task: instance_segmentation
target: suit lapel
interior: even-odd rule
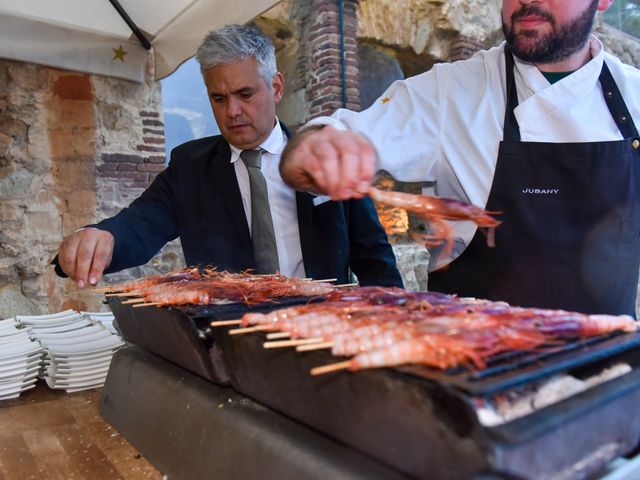
[[[234,226],[238,234],[245,238],[250,239],[250,233],[242,201],[240,190],[238,184],[234,166],[230,161],[231,155],[229,144],[225,141],[221,141],[213,157],[215,176],[219,190],[222,194],[228,207],[228,211]]]
[[[312,277],[314,272],[314,265],[312,259],[314,258],[313,245],[312,219],[313,213],[313,196],[305,192],[296,192],[296,196],[297,212],[300,238],[303,261],[305,268],[306,275]]]

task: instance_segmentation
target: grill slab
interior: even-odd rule
[[[264,336],[259,334],[231,336],[216,328],[215,338],[224,353],[230,369],[232,384],[237,391],[349,445],[415,478],[466,479],[489,473],[526,478],[582,478],[616,456],[629,452],[637,445],[640,434],[640,371],[637,370],[520,419],[498,427],[487,428],[480,425],[467,397],[456,389],[395,370],[383,369],[355,373],[343,372],[317,377],[308,374],[312,367],[337,361],[325,352],[296,353],[293,349],[263,350]]]
[[[136,347],[127,347],[117,352],[113,358],[100,403],[100,413],[110,423],[152,463],[170,478],[187,479],[221,478],[227,480],[289,479],[312,480],[355,480],[359,479],[400,480],[406,477],[362,455],[239,395],[230,388],[220,387]]]

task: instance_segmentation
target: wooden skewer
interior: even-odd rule
[[[137,293],[129,292],[121,292],[117,293],[106,293],[105,296],[108,297],[134,297],[138,295]]]
[[[301,345],[296,348],[296,351],[301,352],[317,350],[326,349],[332,348],[334,344],[332,341],[325,341],[327,342],[322,342],[311,344],[305,345]]]
[[[228,332],[231,335],[235,335],[255,332],[269,330],[273,327],[270,325],[260,325],[256,326],[243,328],[233,329]]]
[[[329,279],[323,279],[313,280],[311,281],[315,283],[328,282],[333,282],[337,281],[337,278],[331,278]]]
[[[158,306],[162,305],[158,302],[152,302],[150,303],[140,303],[133,305],[133,308],[138,308],[152,306]]]
[[[333,286],[336,288],[345,288],[349,287],[358,286],[358,285],[357,281],[356,283],[342,284]]]
[[[236,320],[232,320],[212,321],[210,324],[211,327],[232,326],[230,325],[240,325],[242,321],[238,319]]]
[[[313,368],[310,372],[312,376],[316,376],[337,371],[342,370],[348,369],[351,365],[351,361],[345,361],[341,362]]]
[[[120,302],[123,304],[131,304],[144,303],[146,299],[142,298],[134,298],[132,299],[127,300]]]
[[[304,345],[316,343],[323,341],[323,338],[311,338],[307,339],[295,339],[278,341],[266,342],[262,345],[266,349],[278,348],[291,347],[295,347],[300,345]]]
[[[290,333],[288,332],[275,332],[267,334],[266,338],[270,340],[272,340],[286,338],[290,337]]]
[[[92,293],[101,293],[115,291],[113,286],[105,286],[101,287],[96,287],[90,290],[88,290]]]

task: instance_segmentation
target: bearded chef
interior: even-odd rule
[[[464,61],[435,65],[429,72],[392,84],[375,104],[361,113],[338,109],[332,116],[316,119],[286,148],[280,168],[284,180],[295,188],[329,194],[336,200],[362,196],[367,190],[377,170],[386,170],[399,180],[435,182],[435,194],[475,204],[501,214],[493,248],[488,245],[484,234],[466,221],[455,225],[455,247],[452,253],[434,250],[430,264],[429,290],[506,301],[514,305],[570,309],[589,313],[634,314],[640,262],[640,72],[604,51],[602,43],[591,33],[596,13],[608,9],[613,0],[504,0],[501,12],[506,42]]]

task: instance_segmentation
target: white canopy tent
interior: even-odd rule
[[[276,4],[277,0],[172,0],[0,0],[0,58],[23,61],[71,70],[117,77],[142,82],[148,53],[142,43],[146,37],[153,53],[156,79],[160,79],[170,74],[184,61],[195,54],[196,49],[209,30],[231,23],[245,23]],[[132,32],[136,26],[144,37],[141,41]],[[124,18],[128,16],[133,23],[129,26]]]

